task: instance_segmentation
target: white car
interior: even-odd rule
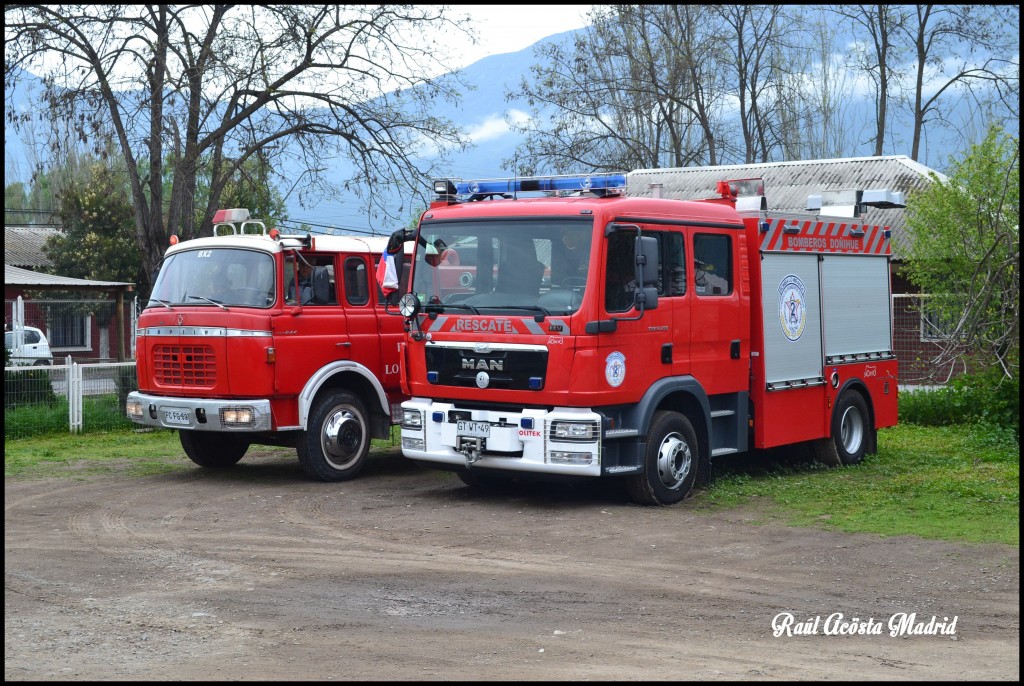
[[[42,330],[34,327],[24,326],[23,330],[24,334],[22,346],[16,347],[14,343],[14,331],[5,331],[5,348],[10,351],[10,364],[16,366],[41,366],[53,364],[53,358],[48,341]]]

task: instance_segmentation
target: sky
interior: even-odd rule
[[[489,56],[520,51],[548,36],[582,27],[589,24],[585,16],[592,6],[586,4],[567,5],[450,5],[456,14],[465,13],[473,17],[479,40],[476,45],[471,45],[468,40],[461,46],[454,46],[451,55],[453,64],[461,68]],[[462,58],[457,57],[461,52]]]

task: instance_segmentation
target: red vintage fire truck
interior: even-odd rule
[[[406,394],[401,421],[402,453],[421,465],[456,471],[467,485],[490,486],[522,474],[622,478],[633,501],[644,504],[672,504],[685,498],[695,484],[707,484],[713,457],[804,442],[833,463],[854,464],[876,448],[876,430],[897,422],[897,362],[893,354],[890,315],[889,230],[856,221],[863,206],[899,206],[901,193],[855,190],[835,216],[769,216],[760,179],[723,181],[709,200],[687,201],[657,197],[672,184],[674,171],[662,169],[606,175],[435,183],[436,196],[417,228],[410,290],[398,303],[410,331],[401,356]],[[816,200],[825,213],[834,205],[827,196]]]
[[[225,468],[237,464],[251,444],[295,446],[302,469],[312,478],[325,481],[349,480],[364,467],[372,438],[387,438],[400,412],[399,345],[404,336],[401,318],[385,313],[385,298],[373,279],[374,268],[387,243],[387,237],[313,235],[287,236],[250,217],[246,209],[231,209],[216,212],[214,236],[173,243],[165,254],[149,300],[139,317],[137,327],[137,373],[139,390],[128,395],[127,416],[140,425],[176,429],[188,458],[206,468]]]

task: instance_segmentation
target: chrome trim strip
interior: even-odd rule
[[[527,344],[482,342],[472,341],[426,341],[426,347],[440,347],[445,348],[468,349],[482,353],[506,350],[547,351],[546,345]],[[475,347],[479,345],[484,347],[478,349]]]
[[[177,326],[166,326],[162,327],[150,327],[138,329],[137,336],[190,337],[272,337],[272,331],[251,330],[219,327]]]

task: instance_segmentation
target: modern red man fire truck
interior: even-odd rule
[[[148,302],[139,317],[137,327],[137,371],[139,390],[128,395],[127,415],[141,425],[176,429],[187,457],[202,467],[227,468],[239,462],[251,444],[295,446],[302,469],[311,477],[328,482],[354,478],[364,466],[372,438],[386,438],[400,413],[399,344],[405,335],[400,317],[386,314],[384,298],[372,275],[387,242],[387,237],[323,236],[286,236],[249,217],[246,209],[231,209],[216,212],[214,236],[173,243],[166,252]]]
[[[716,197],[698,202],[653,197],[673,180],[673,170],[643,170],[624,175],[435,183],[437,198],[420,218],[409,292],[398,303],[410,331],[401,358],[406,393],[401,428],[403,454],[423,465],[456,471],[467,485],[494,485],[516,474],[621,477],[634,502],[667,505],[685,498],[695,483],[707,484],[713,457],[805,442],[836,463],[855,464],[875,448],[876,430],[897,422],[897,367],[890,328],[889,230],[847,218],[769,216],[760,179],[719,182]],[[895,206],[902,201],[901,193],[856,191],[853,205]],[[561,197],[526,198],[534,190]]]

